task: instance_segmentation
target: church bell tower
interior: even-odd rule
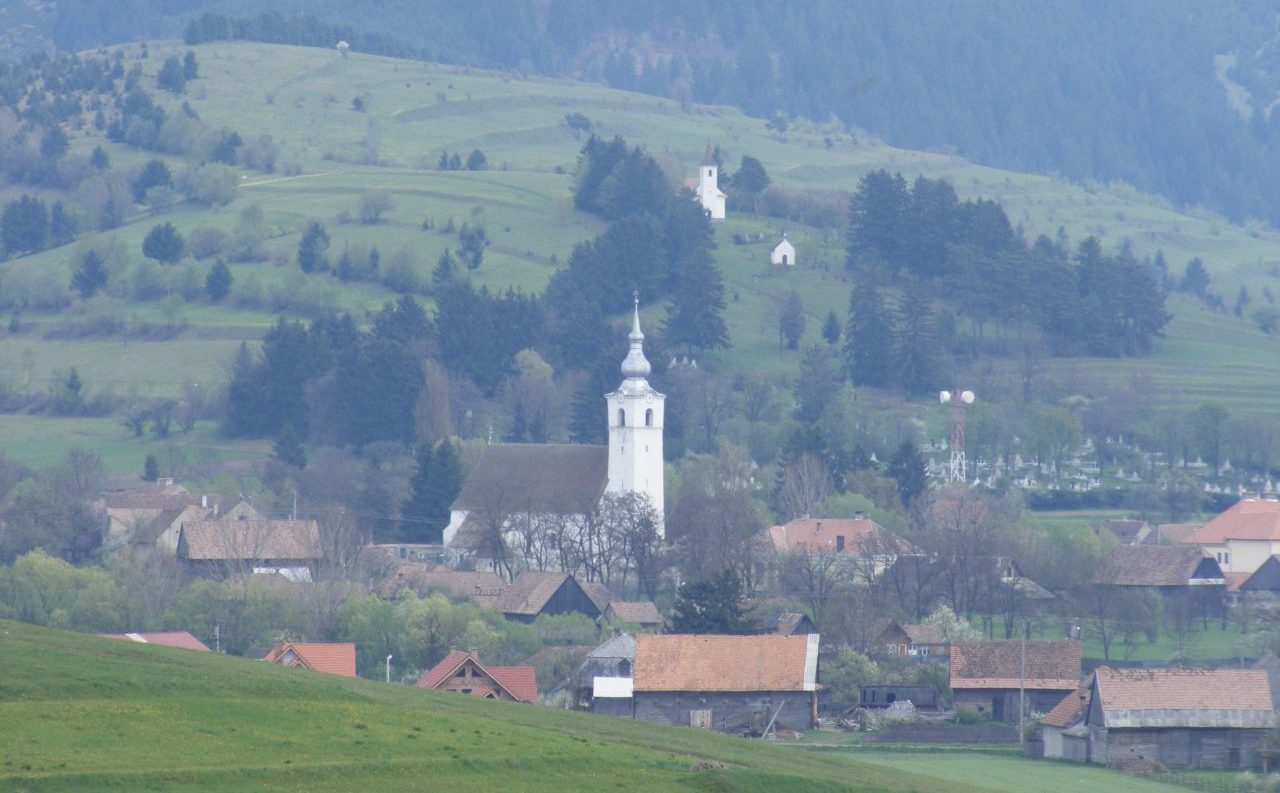
[[[633,325],[628,337],[630,348],[621,366],[624,379],[617,390],[606,395],[609,433],[608,480],[607,491],[621,493],[633,492],[646,495],[661,520],[664,514],[663,421],[665,395],[652,388],[647,380],[651,367],[643,352],[643,334],[640,328],[637,296],[634,301]],[[662,535],[661,522],[658,529]]]

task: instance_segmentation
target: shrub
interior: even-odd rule
[[[202,260],[226,254],[230,250],[232,239],[229,233],[220,229],[209,227],[198,227],[190,232],[187,243],[188,252],[197,260]]]

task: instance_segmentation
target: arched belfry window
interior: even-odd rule
[[[619,408],[617,412],[617,422],[618,426],[625,426],[625,409]]]
[[[710,177],[714,174],[713,173],[712,169],[709,168],[707,173],[708,177]]]
[[[652,408],[648,408],[650,409],[646,409],[645,418],[645,426],[649,427],[653,426],[654,413]]]

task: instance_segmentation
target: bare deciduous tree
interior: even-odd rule
[[[829,498],[833,489],[833,479],[829,470],[822,460],[810,453],[806,453],[785,465],[782,482],[778,494],[778,507],[788,518],[809,517]]]

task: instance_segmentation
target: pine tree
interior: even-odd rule
[[[917,445],[910,440],[904,440],[895,451],[888,464],[888,475],[896,481],[900,500],[904,507],[909,507],[912,503],[927,487],[927,470],[924,458]]]
[[[175,56],[170,56],[165,61],[157,77],[157,84],[159,88],[175,94],[184,93],[186,79],[182,62]]]
[[[450,250],[446,249],[439,258],[432,272],[432,282],[434,286],[438,288],[443,286],[454,280],[458,277],[458,265]]]
[[[780,304],[778,317],[779,327],[779,345],[780,351],[784,348],[794,351],[798,349],[800,340],[804,333],[806,322],[803,303],[798,293],[792,289]]]
[[[880,291],[871,284],[861,284],[852,290],[843,351],[846,371],[851,381],[856,385],[883,387],[888,385],[893,357],[894,331],[892,318],[887,309]]]
[[[73,273],[71,287],[83,298],[87,299],[106,286],[108,279],[108,275],[101,254],[95,249],[89,249],[81,258],[79,263]]]
[[[424,443],[418,446],[415,452],[415,470],[410,482],[410,496],[401,503],[399,533],[401,542],[429,542],[432,540],[422,538],[431,534],[426,530],[430,519],[432,502],[430,489],[432,469],[434,465],[434,453],[431,445]]]
[[[938,384],[940,351],[936,322],[931,303],[922,284],[914,279],[908,283],[900,302],[897,325],[898,329],[895,359],[897,380],[908,394],[918,394]]]
[[[307,464],[307,457],[300,439],[291,424],[284,424],[273,446],[273,457],[283,463],[301,469],[305,468]]]
[[[307,226],[299,243],[297,254],[297,260],[301,270],[308,273],[322,271],[327,269],[326,253],[329,247],[330,239],[323,224],[317,221],[311,221]]]
[[[192,80],[198,78],[198,63],[195,55],[193,51],[188,50],[184,56],[183,61],[183,75],[185,80]]]
[[[425,529],[424,540],[433,543],[443,542],[443,533],[451,518],[451,505],[461,491],[463,480],[461,462],[457,447],[451,440],[445,439],[438,443],[433,453],[424,502]]]
[[[822,335],[829,345],[835,346],[839,341],[841,334],[841,328],[839,320],[834,310],[828,312],[822,331]]]
[[[204,288],[206,293],[210,299],[216,302],[221,300],[227,296],[233,282],[233,276],[227,264],[219,258],[211,267],[205,281]]]
[[[145,237],[142,246],[142,251],[145,256],[164,264],[174,264],[182,259],[186,243],[171,222],[154,226]]]
[[[719,574],[703,581],[687,583],[681,587],[672,611],[672,629],[673,633],[738,635],[755,633],[754,623],[747,615],[739,577],[734,570],[727,568]]]
[[[160,475],[160,470],[157,458],[152,453],[145,456],[142,478],[146,481],[151,482],[157,481]]]
[[[730,343],[723,317],[725,307],[724,290],[721,274],[708,253],[701,252],[683,262],[676,276],[676,284],[669,313],[664,324],[664,332],[668,344],[691,352],[729,347]]]

